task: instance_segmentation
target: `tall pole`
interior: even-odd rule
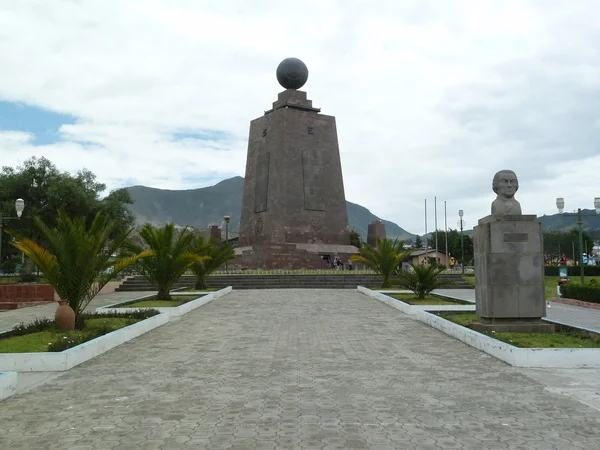
[[[445,227],[445,245],[446,263],[446,267],[448,264],[448,237],[447,220],[447,216],[446,201],[444,201],[444,207]]]
[[[425,198],[425,262],[427,262],[428,254],[428,247],[427,228],[427,201]]]
[[[463,210],[459,210],[460,221],[461,241],[461,271],[464,276],[464,249],[463,228]]]
[[[584,283],[584,275],[583,252],[583,238],[582,227],[581,208],[579,208],[578,211],[578,221],[579,243],[580,265],[580,274],[581,284],[583,287]]]
[[[437,197],[434,196],[434,214],[435,218],[434,222],[435,224],[435,255],[436,263],[437,265],[438,257],[438,234],[437,213]]]

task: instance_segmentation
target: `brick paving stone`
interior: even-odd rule
[[[356,291],[310,290],[237,291],[102,355],[26,393],[14,396],[0,403],[0,447],[14,449],[56,448],[129,449],[275,448],[279,449],[422,448],[492,449],[497,448],[600,448],[600,411],[565,395],[547,390],[545,384],[527,375],[527,371],[509,366]]]

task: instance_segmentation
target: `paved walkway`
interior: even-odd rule
[[[547,311],[547,318],[571,325],[584,327],[590,329],[600,331],[600,310],[580,307],[576,306],[563,304],[549,301]],[[475,301],[475,289],[441,289],[434,292],[460,299]]]
[[[350,290],[261,290],[234,292],[80,366],[27,393],[0,402],[0,448],[13,449],[221,449],[491,449],[588,449],[600,447],[600,411],[548,388],[544,383],[425,325],[377,301]]]

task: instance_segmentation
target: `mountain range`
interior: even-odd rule
[[[133,186],[127,188],[134,202],[129,207],[136,217],[136,224],[143,224],[148,222],[154,225],[161,225],[172,222],[178,225],[187,225],[198,228],[206,228],[211,225],[224,226],[223,217],[228,214],[231,218],[229,227],[230,231],[238,232],[239,228],[244,182],[244,177],[238,176],[221,181],[213,186],[188,190],[167,190],[152,188],[144,186]],[[347,210],[350,229],[357,231],[364,240],[367,236],[368,224],[376,220],[380,220],[385,224],[387,236],[403,240],[414,239],[415,235],[408,232],[393,222],[381,219],[363,206],[347,201]]]
[[[241,175],[221,181],[213,186],[188,190],[166,190],[140,186],[127,187],[134,201],[129,207],[135,215],[137,224],[151,223],[158,226],[172,221],[178,225],[187,225],[199,228],[206,228],[211,225],[217,225],[224,227],[223,216],[231,215],[230,230],[236,233],[239,229],[244,180]],[[368,224],[379,219],[385,224],[387,236],[404,240],[412,240],[416,237],[395,223],[380,218],[369,211],[366,207],[347,201],[347,209],[349,226],[360,234],[366,240]],[[544,230],[552,230],[567,231],[577,226],[577,218],[572,214],[565,215],[556,214],[539,216]],[[595,210],[582,210],[583,229],[592,230],[592,236],[600,238],[600,215],[595,215]],[[472,235],[472,230],[465,230],[465,234]]]

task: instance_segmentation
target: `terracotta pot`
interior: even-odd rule
[[[58,300],[59,305],[55,314],[55,320],[58,327],[64,330],[73,330],[75,326],[75,313],[73,309],[63,300]]]

